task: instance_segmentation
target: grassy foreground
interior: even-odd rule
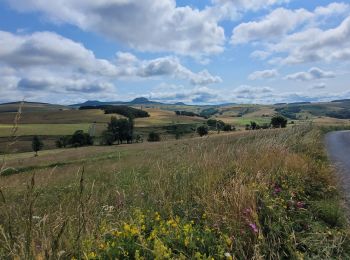
[[[324,153],[321,131],[311,126],[298,126],[284,130],[255,131],[244,134],[234,134],[205,138],[153,144],[143,144],[140,148],[118,151],[118,147],[99,160],[92,160],[39,170],[0,177],[0,258],[30,259],[34,258],[63,259],[207,259],[348,259],[350,251],[348,227],[340,203],[340,197],[336,189],[336,182]]]

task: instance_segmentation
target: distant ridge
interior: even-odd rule
[[[128,102],[118,101],[111,101],[103,102],[95,100],[89,100],[85,102],[76,104],[69,105],[72,107],[92,106],[109,105],[153,105],[162,105],[165,103],[155,102],[157,101],[152,101],[144,97],[138,97]]]
[[[340,100],[336,100],[330,101],[334,103],[337,103],[340,102],[338,103],[343,102],[350,102],[350,99],[338,99]]]

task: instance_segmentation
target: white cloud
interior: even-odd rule
[[[205,10],[201,11],[188,6],[182,7],[176,7],[176,0],[103,0],[99,1],[87,0],[58,0],[49,2],[41,0],[12,0],[8,3],[14,8],[23,12],[40,11],[48,20],[72,24],[86,31],[92,31],[122,43],[130,47],[143,51],[150,51],[154,52],[165,51],[194,56],[199,55],[215,54],[223,51],[223,46],[225,37],[223,28],[218,25],[217,21],[217,17],[212,17],[211,13]]]
[[[69,66],[73,67],[77,70],[91,73],[95,73],[103,75],[112,75],[116,73],[116,67],[106,60],[96,58],[92,51],[88,50],[81,44],[51,32],[36,32],[32,34],[24,35],[18,35],[3,31],[0,31],[0,63],[4,63],[16,69],[25,68],[30,68],[34,66],[51,66],[62,67]]]
[[[305,9],[299,9],[294,11],[282,8],[278,8],[262,19],[263,20],[243,23],[234,28],[233,33],[231,40],[232,44],[238,44],[247,43],[252,41],[265,40],[275,40],[280,37],[293,30],[299,25],[310,19],[313,15]]]
[[[329,78],[333,78],[335,77],[335,73],[331,71],[325,71],[319,68],[315,67],[314,67],[309,70],[310,71],[304,72],[299,72],[292,74],[286,76],[285,79],[291,80],[295,80],[306,81],[322,79]]]
[[[250,56],[255,59],[265,60],[267,58],[271,55],[271,53],[266,51],[257,50],[253,52],[252,52]]]
[[[248,76],[249,80],[269,79],[274,78],[278,76],[278,71],[275,69],[270,70],[256,71],[251,74]]]
[[[307,24],[306,28],[313,25],[318,25],[320,20],[332,16],[347,15],[350,9],[350,5],[342,3],[331,3],[330,5],[317,7],[313,12],[303,9],[291,10],[283,8],[277,8],[264,17],[257,21],[252,21],[240,24],[233,29],[231,40],[232,44],[238,44],[247,43],[255,41],[268,42],[278,42],[281,37],[286,35],[291,32],[293,32],[301,26]]]
[[[252,10],[257,10],[262,8],[266,8],[274,5],[286,3],[290,2],[290,0],[212,0],[213,3],[219,5],[230,5],[228,6],[232,8],[230,9],[236,9],[241,10],[239,9]]]
[[[320,84],[315,84],[315,85],[311,87],[311,89],[316,90],[322,90],[326,88],[328,86],[324,83],[318,83]]]
[[[220,77],[211,75],[206,69],[196,73],[182,65],[179,59],[173,56],[168,56],[150,60],[141,60],[130,53],[118,52],[113,60],[98,59],[91,50],[87,49],[81,44],[51,32],[37,32],[30,34],[14,34],[0,30],[0,71],[2,100],[6,98],[10,100],[26,98],[45,100],[48,96],[70,100],[88,97],[109,99],[117,96],[116,80],[127,79],[146,79],[158,77],[167,77],[187,81],[194,85],[207,85],[223,81]]]

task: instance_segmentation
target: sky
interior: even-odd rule
[[[182,102],[190,104],[252,103],[269,104],[285,102],[322,101],[350,98],[350,2],[292,0],[97,0],[0,0],[0,103],[22,100],[66,104],[78,103],[88,100],[113,101],[126,101],[140,96],[167,103]]]

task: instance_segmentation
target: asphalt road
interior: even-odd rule
[[[332,161],[337,169],[339,176],[340,183],[344,191],[344,195],[349,206],[350,202],[350,131],[339,131],[335,132],[327,133],[325,140],[326,146],[330,160]]]

